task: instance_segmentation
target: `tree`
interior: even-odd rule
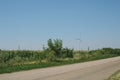
[[[48,42],[48,47],[50,50],[55,52],[55,56],[58,57],[60,57],[62,48],[62,40],[58,39],[55,39],[53,43],[52,39],[49,39]]]
[[[50,40],[49,38],[48,43],[48,45],[49,49],[54,50],[54,45],[51,38]]]

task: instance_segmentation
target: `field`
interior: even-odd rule
[[[63,48],[62,45],[62,40],[57,39],[53,41],[50,38],[48,41],[48,48],[43,48],[43,50],[42,51],[36,50],[37,51],[31,50],[0,50],[0,73],[6,73],[13,72],[17,71],[26,70],[37,68],[43,68],[52,66],[56,66],[61,65],[70,64],[82,62],[88,61],[101,59],[113,57],[118,56],[120,56],[120,49],[105,48],[96,50],[86,51],[76,51],[72,49],[67,48]]]
[[[53,66],[55,66],[69,64],[77,63],[82,62],[101,59],[112,57],[119,56],[120,54],[119,49],[110,49],[106,48],[104,49],[91,51],[87,52],[89,51],[73,51],[73,55],[72,59],[71,57],[57,57],[55,60],[49,61],[48,58],[49,57],[48,54],[47,54],[42,51],[34,51],[18,50],[14,50],[10,51],[8,49],[7,51],[5,50],[1,50],[0,53],[0,73],[6,73],[13,72],[17,71],[26,70],[37,68],[43,68]]]

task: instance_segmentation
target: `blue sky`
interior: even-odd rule
[[[58,38],[63,40],[64,47],[75,48],[73,49],[78,49],[79,43],[79,41],[75,39],[81,38],[80,47],[82,49],[87,49],[88,45],[91,49],[96,49],[106,47],[120,48],[120,0],[0,0],[0,49],[17,49],[19,44],[22,50],[23,49],[42,49],[42,46],[47,44],[47,40],[50,38],[54,39]]]

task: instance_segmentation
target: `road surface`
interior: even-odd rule
[[[105,80],[107,78],[116,71],[120,69],[120,57],[113,57],[115,58],[110,58],[101,60],[93,61],[81,63],[68,65],[54,67],[39,69],[37,69],[26,71],[17,72],[4,74],[0,74],[0,80]]]

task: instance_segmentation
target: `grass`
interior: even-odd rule
[[[106,80],[120,80],[120,70],[116,72],[111,76]]]
[[[44,68],[53,66],[57,66],[69,64],[77,63],[90,61],[102,59],[113,57],[119,56],[117,55],[110,54],[112,55],[108,54],[105,54],[107,55],[104,55],[93,57],[81,59],[76,59],[72,58],[67,60],[63,60],[51,62],[42,62],[30,64],[26,64],[12,65],[8,66],[0,67],[0,74],[5,73],[9,73],[23,70],[28,70],[38,68]]]

